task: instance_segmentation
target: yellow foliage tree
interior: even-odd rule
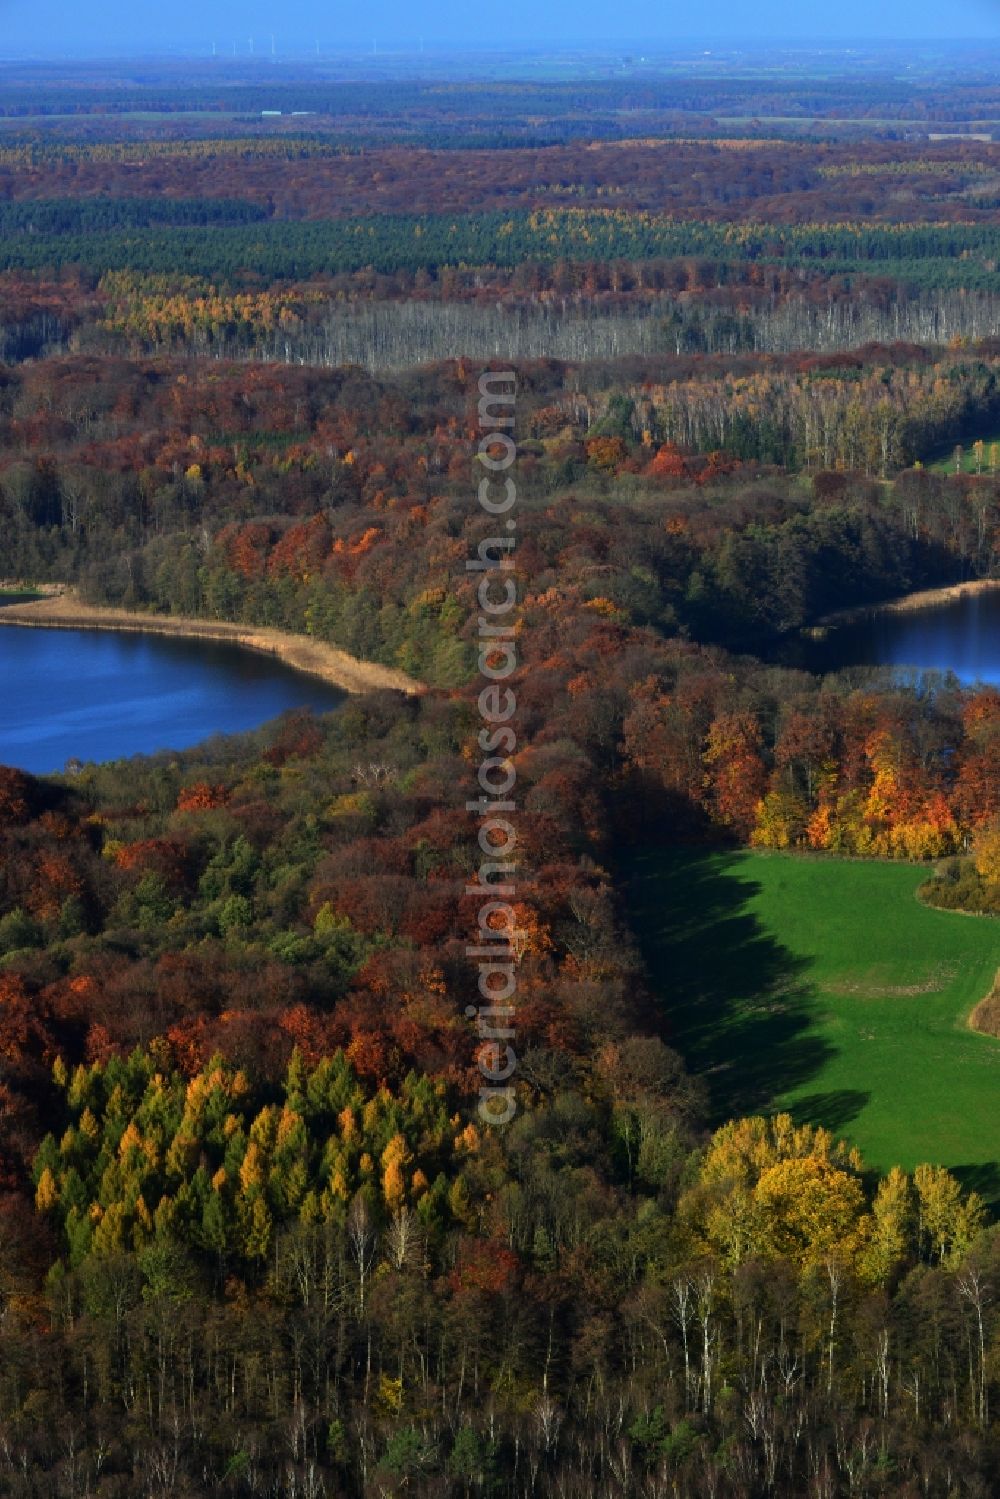
[[[954,1263],[962,1257],[986,1223],[986,1209],[982,1199],[974,1192],[964,1196],[957,1180],[943,1167],[921,1164],[914,1171],[914,1183],[918,1199],[919,1233],[922,1248],[929,1258],[944,1264]]]
[[[240,1212],[241,1226],[243,1230],[243,1248],[245,1256],[249,1259],[265,1260],[269,1251],[273,1229],[272,1216],[263,1197],[258,1195],[254,1197],[252,1204],[244,1207]]]
[[[879,1184],[873,1204],[871,1234],[863,1256],[862,1271],[866,1279],[881,1286],[889,1283],[902,1267],[915,1246],[916,1234],[916,1199],[911,1178],[898,1167],[893,1167]]]
[[[852,1261],[866,1241],[870,1228],[861,1181],[833,1164],[823,1154],[779,1161],[763,1173],[753,1194],[758,1211],[758,1253],[780,1255],[801,1265],[819,1262],[833,1251]]]
[[[405,1185],[404,1168],[412,1161],[412,1155],[402,1134],[397,1133],[391,1139],[383,1152],[381,1159],[383,1169],[382,1182],[383,1197],[390,1211],[394,1211],[402,1205],[405,1195]]]
[[[264,1164],[261,1150],[255,1142],[250,1142],[240,1168],[240,1181],[243,1192],[248,1193],[253,1189],[262,1187],[264,1179]]]
[[[822,1128],[797,1124],[786,1113],[769,1119],[758,1116],[735,1120],[722,1127],[712,1139],[696,1184],[683,1198],[679,1209],[698,1248],[718,1255],[731,1266],[751,1256],[788,1256],[799,1263],[814,1262],[832,1247],[846,1247],[851,1254],[858,1252],[867,1234],[866,1204],[860,1180],[862,1165],[859,1154]]]
[[[980,829],[976,835],[973,853],[973,860],[977,871],[984,882],[991,887],[1000,886],[1000,822],[993,822]]]
[[[769,791],[758,805],[756,824],[750,835],[750,842],[752,846],[779,849],[786,849],[801,842],[809,823],[808,808],[801,797],[785,788],[779,787]]]
[[[59,1194],[56,1182],[51,1170],[46,1166],[39,1179],[35,1196],[35,1204],[38,1212],[46,1212],[52,1209],[57,1203],[59,1199]]]

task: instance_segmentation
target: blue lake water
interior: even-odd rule
[[[907,612],[873,612],[849,624],[831,630],[824,640],[797,644],[792,653],[793,663],[815,671],[832,671],[854,665],[875,665],[954,673],[962,682],[1000,685],[1000,588]]]
[[[319,712],[333,710],[343,699],[343,694],[264,655],[199,639],[94,631],[5,627],[0,628],[0,762],[41,774],[61,770],[69,759],[97,760],[190,747],[216,733],[235,733],[254,728],[289,709],[308,706]],[[830,632],[824,641],[798,641],[783,657],[817,672],[855,665],[877,665],[954,672],[962,681],[1000,684],[1000,589],[913,611],[871,614]]]
[[[166,749],[185,749],[217,733],[234,733],[254,728],[287,710],[307,706],[323,713],[343,702],[343,694],[260,653],[198,639],[93,631],[5,627],[0,628],[0,762],[39,774],[62,770],[68,759],[105,760]]]

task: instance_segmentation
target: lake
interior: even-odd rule
[[[0,638],[0,762],[41,774],[62,770],[68,759],[105,760],[190,747],[214,734],[251,730],[287,710],[306,706],[323,713],[337,707],[345,694],[266,655],[201,639],[113,632],[1,627]],[[781,648],[781,660],[819,673],[861,664],[953,672],[964,682],[1000,683],[1000,593],[999,589],[905,612],[873,612],[831,631],[823,641],[801,640]]]
[[[906,611],[874,611],[830,631],[824,640],[797,642],[782,659],[816,672],[829,672],[852,666],[885,666],[945,672],[950,670],[964,683],[982,682],[1000,686],[1000,588]]]
[[[321,713],[339,706],[345,694],[317,679],[295,672],[268,655],[198,639],[139,634],[4,626],[0,632],[0,762],[39,774],[62,770],[68,759],[103,760],[189,747],[216,733],[236,733],[254,728],[287,710],[307,706]]]

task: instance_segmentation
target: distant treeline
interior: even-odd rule
[[[42,237],[74,236],[125,229],[171,226],[235,225],[257,223],[269,217],[266,208],[259,204],[234,199],[208,198],[195,199],[143,196],[139,197],[64,198],[14,202],[0,205],[0,237],[6,240],[16,236]]]
[[[440,120],[444,94],[448,116],[463,122],[505,120],[518,129],[527,120],[568,129],[590,114],[600,127],[634,134],[636,110],[653,117],[713,116],[787,120],[827,119],[832,126],[846,120],[965,123],[1000,114],[1000,87],[983,71],[959,93],[943,79],[920,79],[919,92],[911,78],[901,77],[894,58],[851,77],[776,76],[764,69],[748,76],[725,77],[723,61],[715,65],[714,76],[667,76],[627,55],[615,59],[623,75],[615,78],[449,80],[343,79],[285,62],[281,77],[262,79],[248,58],[204,68],[200,79],[161,64],[161,78],[125,88],[103,68],[91,78],[33,80],[5,77],[1,116],[14,118],[31,116],[158,113],[259,114],[262,110],[307,111],[361,125],[384,122],[399,130],[415,119]]]
[[[135,352],[187,350],[229,359],[251,357],[329,367],[355,363],[372,370],[397,370],[462,355],[473,358],[603,360],[628,355],[738,355],[840,350],[874,344],[920,343],[933,345],[993,338],[1000,329],[1000,295],[948,293],[891,301],[888,306],[862,293],[852,300],[814,304],[801,294],[748,309],[742,287],[721,300],[710,293],[681,300],[665,286],[632,299],[604,292],[588,278],[589,292],[539,295],[519,287],[483,304],[464,298],[450,276],[436,277],[422,300],[346,294],[324,281],[259,293],[226,293],[201,280],[114,273],[102,279],[98,290],[106,312],[87,332],[87,342]]]
[[[527,262],[586,261],[689,257],[713,261],[717,280],[725,282],[725,266],[758,263],[810,268],[820,264],[829,274],[850,274],[875,265],[881,275],[918,287],[1000,290],[1000,227],[991,224],[861,225],[774,225],[686,222],[655,214],[568,209],[525,213],[390,215],[307,222],[260,222],[263,213],[249,204],[184,202],[178,211],[165,199],[160,221],[142,200],[123,199],[119,217],[113,202],[86,209],[81,203],[18,205],[0,243],[0,269],[40,269],[76,265],[95,271],[131,269],[148,273],[184,272],[204,276],[237,276],[250,270],[273,281],[370,268],[382,273],[464,265],[511,267]],[[128,234],[135,227],[147,230],[138,238]],[[239,212],[248,222],[232,222]]]

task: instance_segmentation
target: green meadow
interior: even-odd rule
[[[923,1160],[947,1166],[996,1205],[1000,1199],[1000,1042],[971,1032],[967,1014],[989,990],[1000,961],[1000,925],[994,920],[928,909],[915,896],[927,873],[923,867],[755,852],[697,853],[671,851],[640,856],[630,870],[631,901],[648,968],[666,1020],[665,1037],[709,1083],[713,1121],[744,1113],[788,1109],[797,1119],[827,1126],[857,1144],[872,1168],[912,1167]]]
[[[925,467],[932,472],[952,474],[958,471],[967,475],[981,474],[988,477],[996,473],[1000,464],[1000,433],[993,431],[980,435],[982,450],[977,454],[975,438],[960,444],[953,443],[940,447],[927,457]],[[961,446],[960,468],[956,462],[956,453]]]

